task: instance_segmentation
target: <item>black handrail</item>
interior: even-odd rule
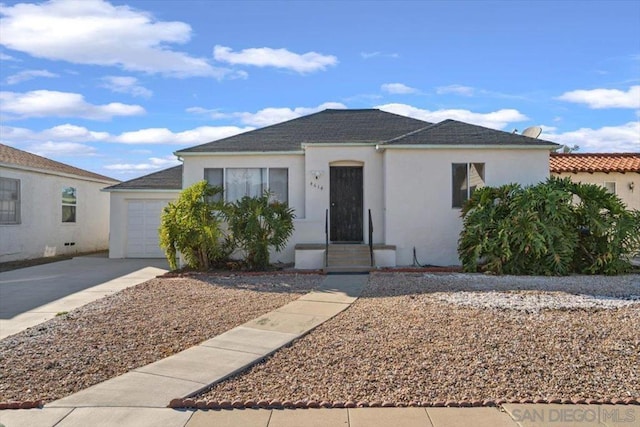
[[[328,220],[329,216],[328,215],[329,211],[330,210],[326,209],[325,214],[325,267],[328,267],[328,259],[329,239],[329,233]]]
[[[371,265],[373,268],[374,264],[374,260],[373,243],[373,225],[371,211],[369,208],[368,212],[369,228],[369,241],[370,259]]]

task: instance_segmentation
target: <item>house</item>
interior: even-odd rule
[[[4,145],[0,143],[0,262],[10,261],[66,254],[104,250],[108,248],[109,223],[109,196],[99,191],[106,185],[113,185],[119,181],[110,178]]]
[[[328,110],[175,152],[182,161],[182,189],[206,178],[210,184],[223,186],[226,200],[232,201],[246,195],[257,195],[268,188],[278,200],[288,203],[295,211],[295,230],[287,249],[271,257],[273,261],[294,262],[297,268],[321,268],[326,260],[325,243],[330,242],[330,250],[353,244],[373,250],[373,263],[378,266],[411,265],[416,261],[422,264],[441,265],[459,264],[456,245],[462,224],[460,216],[461,206],[477,186],[511,183],[533,184],[546,179],[549,174],[549,152],[558,144],[452,120],[435,124],[375,109],[357,110]],[[168,188],[156,187],[155,192],[133,187],[135,183],[123,183],[109,190],[125,191],[124,186],[136,191],[123,198],[112,198],[111,243],[112,256],[131,256],[123,248],[122,242],[133,239],[127,234],[129,203],[136,200],[133,195],[167,194]]]
[[[552,153],[550,157],[550,171],[552,175],[560,177],[568,177],[574,182],[596,184],[604,187],[609,191],[617,195],[626,205],[630,209],[640,210],[640,186],[640,153]]]

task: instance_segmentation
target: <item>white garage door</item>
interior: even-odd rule
[[[163,209],[169,202],[169,200],[129,200],[127,206],[127,252],[126,256],[130,258],[163,258],[165,255],[163,251],[159,246],[158,229],[160,225],[161,215]]]

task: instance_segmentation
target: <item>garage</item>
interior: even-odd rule
[[[162,212],[165,206],[178,198],[182,187],[182,165],[171,168],[130,180],[108,187],[102,190],[110,193],[109,240],[109,258],[164,258],[165,254],[159,246],[158,230],[160,226]]]
[[[160,226],[162,210],[169,202],[169,200],[129,200],[127,206],[127,235],[126,258],[163,258],[165,255],[159,244],[158,230]]]

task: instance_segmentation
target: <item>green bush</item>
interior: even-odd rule
[[[182,191],[178,199],[166,207],[163,212],[159,231],[160,245],[164,250],[171,269],[174,270],[178,268],[177,257],[178,252],[182,254],[188,266],[195,269],[206,270],[212,266],[228,258],[232,249],[222,230],[222,221],[220,216],[225,207],[223,202],[212,202],[214,196],[222,192],[221,188],[208,186],[207,181],[201,181]]]
[[[294,229],[293,223],[294,211],[285,204],[270,200],[270,194],[266,192],[260,197],[245,197],[234,203],[229,204],[225,210],[225,215],[234,245],[245,253],[245,261],[248,268],[265,270],[269,265],[269,248],[273,247],[278,252],[284,248]]]
[[[567,178],[563,179],[552,177],[543,183],[525,188],[515,184],[477,189],[462,209],[463,227],[458,244],[458,252],[465,271],[484,271],[498,274],[566,275],[572,273],[597,274],[618,274],[628,271],[631,266],[627,258],[640,250],[640,212],[628,211],[618,197],[595,185],[574,183]]]

